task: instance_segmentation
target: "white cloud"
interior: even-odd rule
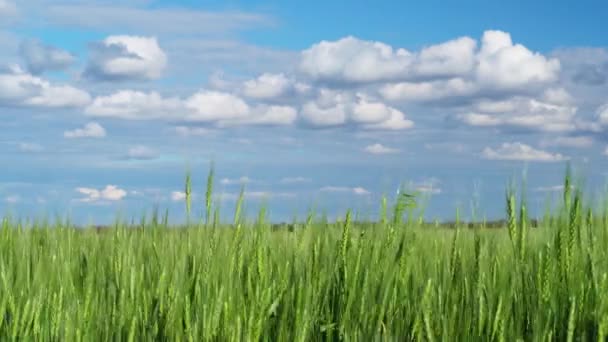
[[[110,201],[118,201],[123,199],[127,195],[126,191],[114,185],[107,185],[106,187],[100,190],[99,189],[83,187],[76,188],[75,191],[87,197],[79,199],[79,201],[84,202]]]
[[[307,183],[313,181],[309,178],[303,177],[285,177],[280,180],[281,185],[282,184],[288,184],[303,183]]]
[[[247,117],[240,118],[236,120],[232,119],[226,120],[219,120],[217,125],[222,126],[247,125],[265,125],[269,126],[290,125],[296,121],[298,114],[294,108],[289,106],[274,106],[260,105],[250,110]]]
[[[2,73],[0,70],[0,104],[15,106],[46,107],[46,108],[61,107],[78,107],[86,105],[90,102],[90,95],[85,91],[66,85],[56,85],[52,84],[48,81],[24,72],[18,67],[14,67],[8,72]]]
[[[322,107],[318,104],[312,101],[304,104],[301,111],[302,117],[306,122],[314,126],[321,127],[326,127],[337,126],[345,124],[347,119],[347,115],[345,107],[343,104],[337,104],[327,107]]]
[[[556,186],[538,187],[533,190],[536,192],[562,192],[564,189],[564,185],[554,185]]]
[[[545,151],[536,149],[528,145],[518,142],[511,143],[503,143],[499,148],[495,149],[486,146],[482,152],[482,156],[484,159],[495,160],[534,161],[543,162],[555,162],[567,160],[568,158],[558,153],[552,153]]]
[[[108,80],[116,80],[139,79],[149,80],[160,78],[167,64],[167,57],[165,53],[159,45],[156,37],[146,37],[121,35],[119,36],[110,36],[97,45],[92,51],[92,56],[85,72],[86,76],[93,79]]]
[[[171,200],[176,202],[180,201],[184,201],[186,199],[186,195],[184,192],[180,191],[173,191],[171,194]]]
[[[272,99],[280,97],[286,94],[292,88],[293,84],[283,73],[276,74],[264,73],[255,79],[249,80],[243,83],[243,92],[245,96],[256,99]]]
[[[608,103],[606,103],[598,108],[596,112],[597,121],[603,126],[608,126]]]
[[[247,184],[252,182],[252,181],[249,177],[245,176],[243,176],[237,179],[224,178],[220,180],[220,184],[225,185],[243,184]]]
[[[30,153],[42,152],[45,148],[41,145],[36,143],[34,143],[23,142],[18,144],[18,146],[19,150],[23,152]]]
[[[302,72],[313,79],[325,81],[364,82],[370,82],[393,79],[406,72],[412,61],[411,53],[403,49],[393,50],[391,46],[378,42],[366,41],[350,36],[334,42],[323,41],[302,52],[302,56],[299,68]]]
[[[20,47],[20,53],[26,64],[28,71],[33,74],[39,74],[48,71],[65,69],[75,62],[75,57],[70,53],[55,47],[43,44],[41,41],[35,39],[23,41]]]
[[[362,126],[364,129],[375,130],[402,130],[409,129],[414,127],[414,122],[410,120],[405,118],[405,115],[401,111],[391,108],[390,111],[391,115],[389,119],[375,124],[370,124]]]
[[[363,40],[350,36],[333,42],[325,41],[315,44],[308,49],[302,52],[299,68],[301,72],[315,80],[330,82],[342,82],[355,83],[376,82],[406,79],[442,77],[451,77],[467,73],[474,65],[474,53],[476,42],[471,38],[463,37],[440,44],[427,47],[417,53],[413,53],[401,48],[396,49],[384,43]]]
[[[78,128],[73,130],[69,130],[64,132],[64,138],[101,138],[106,136],[106,132],[103,126],[96,122],[90,122],[85,124],[83,128]]]
[[[177,134],[183,137],[196,136],[207,136],[213,134],[213,131],[209,129],[202,127],[201,127],[176,126],[174,129]]]
[[[186,120],[191,121],[204,122],[224,120],[236,120],[246,118],[250,112],[250,108],[247,103],[237,96],[227,93],[215,91],[209,91],[203,90],[191,96],[186,102],[186,107],[192,110],[186,115]]]
[[[608,145],[604,150],[603,154],[606,156],[608,156]]]
[[[426,102],[458,97],[471,96],[477,93],[480,89],[474,81],[460,78],[451,78],[453,79],[418,82],[407,82],[391,83],[384,85],[379,89],[379,93],[386,99],[392,101],[419,102]]]
[[[156,151],[146,146],[141,145],[137,145],[129,148],[126,157],[127,159],[142,160],[150,160],[159,158],[159,153]]]
[[[560,69],[559,61],[531,51],[522,45],[513,43],[508,33],[499,31],[485,31],[478,50],[476,40],[469,37],[462,37],[439,44],[426,47],[418,52],[412,52],[399,48],[394,48],[381,42],[367,41],[352,37],[348,37],[335,41],[323,41],[312,46],[302,52],[299,68],[303,74],[315,80],[330,83],[366,83],[408,81],[416,83],[439,79],[446,80],[464,78],[475,82],[477,91],[497,90],[530,88],[557,80]],[[424,83],[424,89],[413,89],[426,98],[447,96],[450,91],[471,92],[471,86],[461,80],[449,85],[444,84]],[[389,98],[414,97],[406,92],[414,88],[403,84],[400,88],[385,88],[385,93]],[[440,94],[430,94],[436,85]],[[407,93],[401,96],[402,91]]]
[[[363,96],[359,95],[359,100],[355,103],[353,105],[351,117],[352,121],[356,123],[367,124],[375,124],[380,123],[387,120],[391,118],[391,112],[392,108],[383,103],[367,99]]]
[[[326,186],[321,188],[318,190],[322,192],[339,193],[351,193],[357,195],[367,195],[371,194],[371,192],[362,187],[352,187],[332,186]]]
[[[394,154],[399,152],[399,150],[394,148],[388,147],[385,146],[379,143],[377,143],[365,147],[363,150],[368,153],[380,155],[381,154]]]
[[[472,126],[508,126],[548,132],[567,132],[574,131],[580,126],[576,119],[577,107],[566,104],[558,104],[546,102],[540,100],[522,97],[514,97],[509,99],[496,101],[488,100],[482,100],[476,103],[470,112],[460,115],[460,119],[465,123]]]
[[[549,139],[542,140],[540,144],[542,147],[549,146],[565,147],[584,148],[591,147],[593,144],[593,138],[590,136],[563,136],[561,137],[557,137]]]
[[[475,40],[469,37],[462,37],[439,44],[430,46],[422,49],[417,57],[417,61],[414,67],[415,73],[418,77],[430,77],[434,78],[439,77],[449,78],[468,74],[475,67],[475,49],[477,44]]]
[[[521,87],[533,87],[537,85],[552,82],[558,79],[560,68],[559,60],[552,58],[547,58],[541,54],[532,52],[522,45],[518,44],[513,44],[511,37],[508,33],[499,31],[485,31],[482,40],[482,45],[478,55],[478,66],[475,74],[477,79],[481,85],[487,86],[497,89],[518,89]]]
[[[383,103],[379,102],[362,93],[352,94],[348,92],[343,92],[326,89],[321,89],[317,98],[304,104],[301,111],[301,117],[307,124],[318,127],[328,127],[344,125],[350,123],[359,126],[360,128],[374,130],[398,130],[407,129],[413,127],[413,122],[405,118],[405,115],[400,111]]]
[[[177,98],[163,98],[159,93],[155,92],[146,93],[138,91],[128,90],[122,90],[110,95],[96,97],[90,105],[85,110],[85,114],[96,117],[109,117],[133,120],[167,119],[176,118],[184,114],[183,104],[181,100]]]
[[[371,194],[371,192],[361,187],[356,187],[352,189],[353,193],[357,195],[367,195]]]

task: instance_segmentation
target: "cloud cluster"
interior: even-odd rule
[[[557,97],[552,99],[547,97],[541,100],[523,97],[513,97],[506,100],[492,101],[494,100],[481,100],[471,107],[472,110],[460,116],[463,122],[472,126],[508,126],[518,128],[550,132],[570,132],[576,130],[580,127],[580,122],[577,122],[576,117],[577,108],[569,103],[569,99],[561,100]],[[565,90],[562,95],[565,97]]]
[[[557,86],[561,68],[558,58],[544,56],[512,41],[510,34],[500,31],[485,31],[479,43],[470,37],[462,37],[439,44],[425,47],[418,52],[395,48],[380,42],[366,41],[353,37],[348,37],[335,41],[323,41],[302,52],[299,70],[303,76],[318,84],[335,88],[356,87],[374,88],[385,101],[404,104],[413,103],[439,104],[444,103],[455,103],[461,106],[453,106],[454,113],[463,123],[473,126],[515,127],[524,129],[557,132],[573,131],[581,127],[576,118],[577,108],[566,90]],[[304,108],[313,122],[329,125],[345,121],[349,117],[348,110],[337,101],[337,105],[323,107],[309,102]],[[369,110],[377,115],[382,115],[383,109],[378,107]]]
[[[91,57],[84,75],[90,79],[99,80],[150,80],[160,78],[167,64],[167,55],[159,46],[157,38],[153,37],[147,37],[120,35],[118,36],[110,36],[98,44],[94,44],[91,48]]]
[[[303,51],[299,69],[304,74],[315,81],[339,84],[344,83],[368,83],[412,79],[426,79],[430,78],[455,76],[466,73],[473,67],[474,57],[475,41],[467,37],[463,37],[443,44],[428,47],[417,53],[411,52],[401,48],[396,49],[382,42],[366,41],[350,36],[336,41],[322,41]]]
[[[79,107],[84,106],[91,101],[91,97],[87,92],[68,85],[62,85],[54,84],[46,80],[23,71],[20,67],[15,66],[4,71],[0,70],[0,105],[11,106],[42,107],[48,108],[75,107]]]
[[[75,191],[85,196],[77,201],[84,202],[88,202],[111,201],[118,201],[123,199],[127,195],[126,191],[114,185],[107,185],[105,188],[101,189],[82,187],[76,188]]]
[[[477,91],[493,89],[492,90],[518,89],[523,86],[532,87],[554,81],[558,78],[560,66],[559,61],[531,51],[519,44],[514,44],[509,34],[501,31],[485,31],[479,49],[476,40],[469,37],[462,37],[443,43],[426,47],[417,52],[413,52],[400,48],[396,49],[382,42],[366,41],[351,36],[333,42],[323,41],[303,51],[299,69],[303,74],[315,81],[332,84],[394,82],[402,81],[411,82],[430,81],[439,79],[446,80],[459,80],[473,82]],[[398,92],[393,92],[393,98],[398,97]]]
[[[405,114],[401,111],[382,102],[372,98],[363,93],[353,93],[345,91],[338,91],[330,89],[321,88],[316,99],[304,103],[301,110],[301,117],[304,123],[314,127],[332,127],[346,125],[350,124],[363,129],[372,130],[402,130],[414,127],[414,122],[406,118]]]
[[[289,125],[295,122],[297,115],[296,109],[288,106],[270,105],[259,105],[251,106],[238,96],[230,93],[207,90],[202,90],[185,99],[175,97],[167,98],[155,92],[148,93],[130,90],[122,90],[110,95],[96,97],[93,101],[85,110],[86,114],[93,117],[103,117],[133,120],[161,120],[198,123],[211,123],[221,127],[246,124],[255,125]],[[187,134],[192,133],[181,127],[180,132]]]

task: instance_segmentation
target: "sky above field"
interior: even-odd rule
[[[184,218],[183,182],[187,169],[193,172],[194,214],[202,213],[206,177],[211,161],[216,169],[216,199],[228,218],[243,184],[249,213],[266,204],[275,222],[303,216],[310,207],[336,218],[348,208],[358,209],[361,217],[376,216],[382,195],[393,198],[400,185],[417,192],[428,205],[427,218],[453,219],[458,207],[462,216],[500,218],[504,211],[503,194],[509,180],[525,177],[531,211],[541,213],[548,199],[557,198],[567,162],[583,177],[592,194],[601,195],[608,158],[608,26],[605,22],[608,4],[602,1],[510,1],[499,4],[486,1],[365,2],[353,1],[176,1],[0,0],[0,209],[17,217],[69,216],[78,222],[111,222],[114,217],[137,218],[154,207],[168,208],[174,221]]]

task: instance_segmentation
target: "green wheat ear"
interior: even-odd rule
[[[214,165],[212,162],[211,164],[207,180],[206,193],[205,198],[206,202],[205,203],[206,207],[205,218],[206,225],[208,225],[210,221],[211,217],[212,193],[213,195],[214,173]]]
[[[189,170],[186,174],[185,185],[185,191],[184,189],[185,194],[186,208],[186,212],[188,219],[190,218],[191,208],[191,198],[192,192],[191,175]]]

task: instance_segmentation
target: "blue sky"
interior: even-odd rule
[[[0,0],[0,209],[17,217],[69,216],[78,223],[110,223],[115,216],[137,217],[156,206],[169,209],[174,221],[183,220],[183,178],[187,169],[194,171],[195,207],[201,213],[206,173],[212,160],[217,168],[217,201],[228,218],[242,184],[246,186],[249,213],[266,203],[275,222],[303,216],[313,206],[335,218],[351,207],[368,217],[376,215],[382,195],[393,196],[401,183],[428,199],[427,218],[452,219],[458,207],[466,217],[476,208],[478,216],[502,217],[505,184],[526,174],[528,198],[533,212],[540,213],[548,199],[557,198],[566,163],[571,163],[595,195],[602,195],[608,156],[608,36],[603,16],[608,6],[600,1],[559,2],[537,1],[484,2],[478,1],[408,3],[401,1],[356,2],[350,1],[288,3],[276,1],[94,1]]]

